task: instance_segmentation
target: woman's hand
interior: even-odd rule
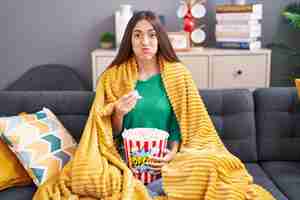
[[[173,141],[169,143],[171,148],[169,151],[167,148],[167,151],[163,158],[151,157],[149,165],[152,169],[154,172],[159,173],[161,172],[161,168],[165,165],[173,160],[175,156],[178,151],[179,147],[179,142],[175,141]]]
[[[133,109],[136,104],[137,100],[141,98],[138,93],[138,92],[134,90],[129,93],[125,95],[118,99],[116,103],[114,108],[114,112],[111,119],[112,121],[112,126],[114,135],[116,135],[120,133],[122,129],[123,123],[123,118],[127,113]]]
[[[115,105],[115,114],[119,116],[120,117],[122,117],[132,110],[136,104],[139,97],[137,96],[135,91],[131,91],[131,92],[123,96],[118,100],[117,101]]]
[[[165,165],[173,160],[176,154],[176,152],[172,151],[168,151],[164,157],[163,158],[151,157],[150,162],[148,164],[154,172],[159,173],[161,172],[161,168]]]

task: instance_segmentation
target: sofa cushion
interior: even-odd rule
[[[87,115],[83,114],[59,114],[61,115],[57,115],[57,117],[62,123],[69,131],[73,136],[75,140],[79,143],[81,137],[81,133],[82,133],[87,119]]]
[[[44,108],[41,110],[31,114],[23,114],[18,116],[4,117],[0,117],[0,128],[3,132],[1,137],[8,145],[12,151],[16,154],[36,185],[40,185],[53,176],[57,176],[64,166],[72,157],[77,147],[77,144],[73,138],[56,117],[49,109]]]
[[[250,174],[253,176],[254,180],[255,183],[260,185],[262,186],[270,192],[271,192],[274,197],[278,200],[288,200],[286,196],[282,194],[271,180],[265,173],[259,165],[254,163],[246,163],[245,165]],[[18,200],[31,200],[36,188],[33,184],[32,186],[24,187],[17,187],[8,189],[4,191],[0,192],[0,199],[3,200],[9,200],[13,199]]]
[[[54,91],[61,90],[86,90],[86,87],[79,74],[72,68],[68,66],[60,64],[44,64],[42,65],[34,66],[26,72],[19,78],[8,86],[5,90],[16,91],[33,91],[50,90]]]
[[[0,105],[6,105],[4,106],[0,106],[0,110],[1,116],[8,116],[15,115],[22,112],[32,113],[44,107],[48,108],[55,113],[57,117],[61,120],[65,127],[74,137],[78,142],[80,137],[89,113],[89,110],[92,104],[94,96],[94,92],[88,91],[28,91],[24,92],[18,91],[0,91]]]
[[[259,89],[254,92],[256,115],[257,134],[258,156],[259,160],[266,161],[299,161],[300,157],[300,102],[295,88],[270,88],[266,89]]]
[[[0,199],[3,200],[32,200],[34,194],[36,190],[36,186],[33,184],[28,186],[23,186],[15,187],[4,190],[0,192]]]
[[[274,182],[281,191],[287,196],[289,200],[298,200],[300,196],[300,161],[296,162],[292,161],[266,161],[261,163],[262,167],[266,173]]]
[[[201,95],[216,128],[222,140],[229,151],[240,158],[243,162],[252,162],[257,160],[256,144],[255,129],[254,110],[254,106],[252,94],[249,90],[243,89],[227,89],[223,90],[200,90],[200,95]]]
[[[276,200],[288,200],[286,196],[282,193],[272,181],[269,177],[263,170],[259,164],[253,163],[246,163],[245,165],[249,173],[253,176],[254,182],[254,183],[259,185],[266,189],[268,191],[274,196]]]

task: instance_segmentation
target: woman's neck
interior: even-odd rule
[[[146,79],[151,76],[155,74],[159,73],[159,70],[160,71],[158,62],[156,58],[154,58],[150,60],[137,60],[138,67],[140,79]]]

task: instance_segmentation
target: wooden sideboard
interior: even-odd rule
[[[249,88],[249,89],[261,87],[269,87],[270,80],[271,50],[267,49],[261,49],[253,51],[246,50],[203,48],[195,48],[190,51],[182,52],[177,52],[177,54],[180,59],[187,67],[191,71],[193,79],[194,79],[198,87],[202,89],[207,88]],[[93,89],[95,90],[98,77],[111,62],[116,55],[116,50],[108,50],[96,49],[91,53],[92,57],[92,67]]]

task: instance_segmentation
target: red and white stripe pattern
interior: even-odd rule
[[[141,136],[141,140],[137,139],[140,137],[136,137],[137,133],[135,133],[140,130],[138,130],[133,132],[134,137],[130,137],[130,134],[126,133],[128,134],[124,137],[123,135],[124,146],[125,148],[126,159],[129,166],[132,170],[132,166],[130,154],[135,151],[141,151],[143,150],[150,153],[152,148],[158,148],[159,151],[158,151],[154,154],[151,156],[162,158],[167,147],[167,139],[168,135],[162,134],[160,138],[161,139],[151,140],[144,140],[143,134],[147,134],[147,131],[143,130],[144,131],[140,131]],[[140,180],[145,184],[147,184],[159,178],[160,178],[160,174],[155,174],[155,175],[148,171],[144,172],[134,171],[133,169],[133,173],[136,178]],[[148,132],[148,134],[151,133],[152,132]],[[130,130],[125,130],[127,131],[131,130],[129,129]],[[160,133],[155,133],[158,134]]]

